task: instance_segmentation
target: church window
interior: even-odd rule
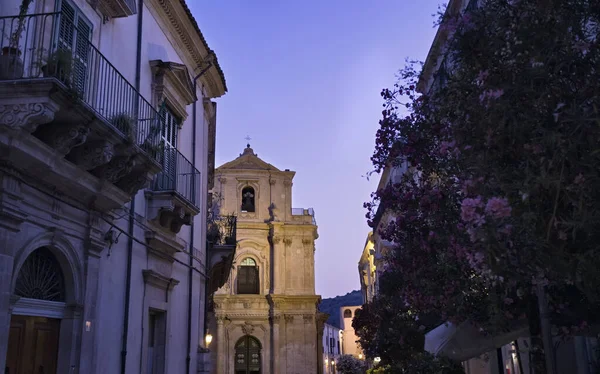
[[[240,264],[238,268],[237,284],[237,288],[238,294],[259,294],[259,277],[258,268],[255,261],[251,258],[245,258]]]
[[[350,309],[346,309],[344,312],[344,318],[352,318],[352,311]]]
[[[244,212],[255,212],[255,193],[254,188],[248,186],[242,189],[242,200],[241,211]]]

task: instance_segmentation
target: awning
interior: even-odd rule
[[[474,358],[500,347],[513,341],[520,337],[528,336],[528,328],[525,326],[503,334],[493,336],[485,335],[469,322],[465,322],[458,326],[448,323],[442,324],[425,335],[425,350],[435,355],[445,356],[457,361],[465,361],[471,358]]]

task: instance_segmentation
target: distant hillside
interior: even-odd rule
[[[332,298],[323,299],[319,305],[319,309],[321,312],[328,313],[330,316],[327,322],[329,324],[340,328],[340,308],[343,306],[354,306],[363,304],[363,298],[361,293],[358,289],[350,292],[345,295]]]

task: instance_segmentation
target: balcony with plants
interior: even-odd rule
[[[161,162],[163,170],[155,176],[153,181],[145,193],[148,200],[148,217],[164,228],[174,233],[178,233],[183,225],[190,225],[192,220],[200,211],[202,185],[201,174],[186,157],[181,154],[176,148],[165,148],[160,150],[158,157]]]
[[[207,226],[207,245],[209,273],[209,294],[214,293],[218,288],[223,286],[227,280],[229,276],[237,244],[237,239],[236,235],[237,227],[237,217],[234,215],[229,215],[221,216],[217,209],[212,208],[208,215]]]
[[[26,14],[22,13],[16,16],[0,18],[0,151],[9,156],[7,162],[24,174],[38,178],[46,185],[98,210],[105,211],[121,207],[139,190],[145,187],[162,170],[160,136],[163,123],[158,113],[91,42],[91,26],[67,13]]]

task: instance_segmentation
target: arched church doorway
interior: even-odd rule
[[[61,319],[57,315],[57,311],[64,309],[66,298],[65,276],[57,259],[50,249],[43,247],[32,252],[27,258],[19,270],[14,291],[14,297],[18,299],[17,306],[12,312],[5,374],[12,374],[56,374],[57,370],[58,349]]]
[[[235,374],[261,374],[261,346],[259,341],[252,336],[246,335],[237,341],[235,348]]]

